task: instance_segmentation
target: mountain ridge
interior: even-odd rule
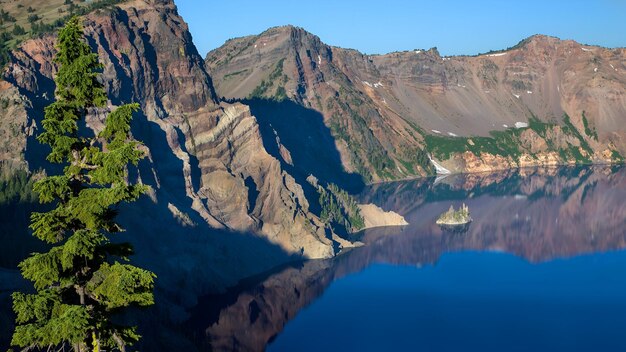
[[[290,99],[323,115],[325,125],[331,129],[345,169],[360,174],[369,182],[434,174],[434,166],[424,155],[431,154],[441,168],[453,172],[491,171],[505,168],[538,165],[620,162],[626,148],[624,137],[626,132],[619,121],[626,115],[624,96],[626,48],[603,49],[543,35],[534,35],[506,50],[474,56],[441,57],[436,48],[371,55],[324,44],[318,37],[299,27],[283,26],[270,28],[260,34],[233,39],[208,53],[205,62],[213,78],[218,95],[234,100],[252,97],[277,100]],[[447,140],[457,136],[465,139]]]
[[[475,57],[508,51],[520,48],[529,42],[536,40],[556,40],[560,42],[570,42],[578,44],[582,46],[609,50],[626,49],[626,46],[609,47],[597,44],[583,43],[574,39],[564,39],[559,36],[541,33],[536,33],[523,38],[516,43],[506,48],[498,49],[492,49],[487,51],[474,54],[463,54],[465,53],[445,55],[438,54],[442,57]],[[269,27],[258,34],[250,34],[229,38],[221,45],[215,48],[208,50],[204,57],[208,56],[211,52],[216,50],[232,41],[254,37],[258,37],[263,35],[269,31],[278,30],[301,30],[312,36],[316,37],[321,41],[323,40],[312,31],[302,26],[291,24],[284,24]],[[428,49],[424,48],[404,49],[394,50],[387,52],[381,52],[371,53],[355,48],[340,46],[341,45],[325,44],[330,47],[344,50],[355,51],[368,56],[382,56],[399,53],[411,52],[416,50],[427,51],[433,49],[438,49],[437,45]]]

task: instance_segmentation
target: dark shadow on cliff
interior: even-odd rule
[[[144,158],[136,170],[130,169],[129,179],[134,181],[140,177],[143,183],[151,186],[153,190],[152,197],[146,195],[135,203],[121,205],[118,220],[127,232],[112,236],[113,241],[133,243],[136,254],[130,258],[132,263],[152,271],[157,275],[156,305],[147,309],[136,310],[123,318],[130,323],[139,323],[141,335],[148,337],[138,346],[139,350],[184,350],[186,338],[181,338],[177,326],[189,317],[188,310],[195,306],[199,297],[212,292],[221,292],[228,287],[235,286],[241,278],[256,274],[291,261],[302,261],[302,257],[285,252],[282,248],[257,235],[211,228],[191,206],[191,199],[186,196],[182,161],[175,156],[167,143],[165,133],[156,123],[148,121],[144,114],[139,113],[134,116],[132,124],[132,134],[150,149],[152,161]],[[0,350],[5,350],[12,330],[13,316],[11,312],[9,295],[15,288],[30,285],[21,281],[15,269],[10,274],[18,281],[10,288],[0,289],[0,323],[3,328],[0,332]],[[26,228],[30,209],[19,206],[12,207],[12,214],[19,214],[20,226]],[[22,243],[9,241],[2,251],[19,252],[24,256],[31,250],[21,250]],[[169,210],[172,206],[187,216],[193,225],[185,224]],[[19,255],[9,261],[12,267],[23,258]],[[197,160],[192,160],[192,169],[197,167]],[[25,229],[20,236],[29,234]],[[26,246],[30,249],[34,246],[30,243]]]
[[[157,276],[156,306],[130,315],[130,319],[139,321],[142,335],[152,337],[142,341],[139,350],[162,350],[167,346],[171,350],[180,350],[185,340],[178,337],[177,325],[188,317],[187,310],[195,305],[199,296],[212,292],[219,292],[237,284],[240,279],[272,268],[287,262],[302,260],[300,256],[285,252],[282,248],[270,242],[266,238],[252,234],[211,228],[192,207],[192,201],[187,195],[182,161],[176,157],[167,142],[166,134],[156,123],[149,121],[143,113],[134,115],[131,132],[149,148],[152,161],[144,158],[136,172],[131,174],[131,180],[140,175],[142,181],[152,187],[155,201],[146,195],[135,203],[123,206],[118,220],[128,231],[119,239],[131,242],[137,253],[131,260],[138,265],[153,271]],[[190,157],[192,186],[197,191],[200,176],[197,158]],[[176,131],[180,146],[184,150],[185,137],[180,131]],[[173,208],[185,215],[191,224],[173,214]]]
[[[275,267],[287,262],[304,260],[302,257],[285,252],[282,248],[257,235],[210,228],[192,209],[176,204],[180,211],[188,215],[195,225],[185,226],[172,216],[166,204],[174,200],[161,193],[157,204],[145,197],[140,201],[127,207],[121,213],[120,220],[127,229],[126,239],[133,244],[137,254],[131,258],[133,262],[154,272],[157,276],[156,305],[148,309],[138,311],[128,317],[129,321],[139,323],[141,335],[148,337],[137,346],[137,350],[195,350],[187,341],[184,329],[180,324],[190,317],[189,313],[202,297],[210,293],[223,292],[229,287],[237,286],[240,279]]]
[[[252,114],[256,117],[259,124],[264,144],[269,153],[281,161],[282,167],[291,174],[296,174],[305,178],[311,174],[323,181],[334,183],[350,193],[359,193],[364,186],[364,181],[360,175],[346,172],[341,162],[340,155],[330,130],[324,123],[322,114],[312,109],[308,109],[288,99],[280,101],[261,99],[249,99],[240,101],[249,106]],[[291,156],[293,167],[281,155],[277,142],[277,136],[282,145],[288,150]]]

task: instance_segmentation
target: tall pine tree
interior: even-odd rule
[[[42,203],[52,203],[56,208],[44,213],[32,213],[30,226],[35,236],[51,245],[51,249],[45,253],[35,253],[18,265],[23,277],[33,282],[37,293],[29,294],[19,292],[13,293],[13,307],[16,314],[16,326],[11,344],[25,348],[44,349],[51,347],[65,347],[80,351],[111,349],[125,350],[125,346],[137,341],[139,337],[135,327],[116,325],[114,316],[129,306],[145,306],[153,304],[154,274],[126,263],[132,251],[131,245],[110,242],[110,236],[123,230],[115,221],[117,208],[121,203],[134,201],[147,190],[147,186],[128,182],[128,167],[137,164],[144,156],[139,148],[140,143],[130,138],[130,123],[133,113],[139,109],[138,104],[129,104],[118,107],[106,117],[104,129],[94,137],[79,136],[78,122],[84,119],[88,112],[105,107],[107,99],[103,86],[98,80],[98,72],[102,67],[84,38],[80,18],[74,17],[60,30],[58,38],[58,53],[54,59],[59,68],[56,78],[56,101],[46,107],[43,123],[44,132],[37,137],[39,141],[50,146],[51,151],[47,158],[51,162],[65,165],[63,174],[49,176],[37,182],[34,187]]]

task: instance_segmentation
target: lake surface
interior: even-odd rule
[[[408,222],[407,226],[370,229],[353,236],[365,244],[331,259],[296,262],[245,280],[225,293],[200,297],[194,307],[184,312],[157,296],[157,308],[141,314],[142,350],[158,350],[166,342],[176,350],[194,351],[417,351],[626,351],[626,168],[598,166],[582,168],[525,169],[485,175],[462,175],[371,185],[358,196],[361,203],[371,203],[403,215]],[[457,207],[463,203],[468,204],[474,220],[469,227],[456,231],[445,230],[435,224],[436,217],[453,205]],[[9,326],[11,316],[0,313],[0,326]],[[0,271],[0,282],[5,277],[14,277],[15,273]],[[191,293],[181,290],[181,298]]]
[[[310,261],[285,268],[226,296],[206,298],[223,306],[209,310],[210,303],[197,307],[192,325],[198,345],[218,350],[319,351],[370,351],[393,350],[448,351],[618,351],[626,350],[626,250],[626,171],[620,168],[596,167],[524,170],[487,175],[450,176],[444,179],[389,183],[371,186],[360,195],[362,201],[375,203],[387,210],[393,210],[404,216],[410,224],[404,227],[371,229],[357,235],[366,244],[332,260]],[[436,217],[453,203],[456,207],[464,202],[470,207],[474,221],[465,231],[451,232],[434,225]]]

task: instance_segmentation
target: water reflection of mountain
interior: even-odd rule
[[[473,250],[507,251],[535,262],[587,253],[621,249],[626,247],[626,170],[606,167],[509,171],[491,175],[464,175],[452,176],[435,183],[433,179],[373,185],[361,195],[362,199],[402,214],[411,225],[400,228],[383,228],[367,230],[359,236],[368,245],[353,250],[332,260],[305,262],[296,267],[289,267],[255,285],[250,285],[241,292],[231,292],[228,298],[214,296],[206,299],[216,302],[228,302],[220,307],[211,307],[212,314],[207,314],[208,303],[194,311],[194,319],[188,325],[194,343],[202,349],[255,351],[263,349],[301,309],[316,299],[335,280],[351,273],[359,272],[371,264],[378,262],[406,265],[421,265],[436,264],[443,252]],[[462,202],[469,204],[474,221],[466,232],[461,234],[442,231],[433,220],[453,202]]]

